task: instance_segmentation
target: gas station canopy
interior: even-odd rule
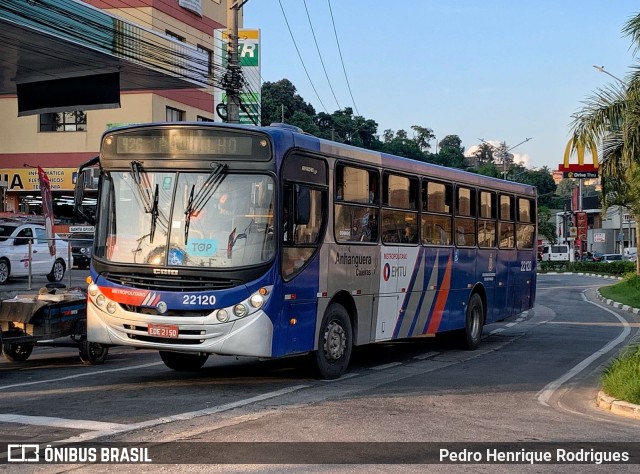
[[[113,16],[99,9],[75,0],[3,0],[0,4],[0,95],[18,95],[19,115],[64,111],[77,107],[85,109],[113,108],[119,106],[119,91],[166,89],[206,88],[211,80],[207,55],[194,47]]]

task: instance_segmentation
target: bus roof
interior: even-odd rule
[[[534,186],[482,175],[459,169],[446,167],[409,158],[402,157],[319,138],[304,132],[297,127],[287,124],[273,124],[269,126],[257,126],[249,125],[206,122],[159,122],[155,123],[134,124],[107,130],[103,136],[115,132],[138,128],[145,128],[185,126],[232,128],[263,132],[271,136],[278,149],[294,148],[305,149],[330,155],[336,158],[341,158],[384,168],[391,168],[398,171],[425,176],[431,176],[453,182],[517,193],[534,197],[538,194]]]

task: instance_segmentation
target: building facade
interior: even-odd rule
[[[228,0],[85,0],[86,4],[121,18],[144,29],[165,35],[172,41],[183,43],[198,50],[208,61],[211,79],[209,88],[120,91],[120,108],[96,110],[79,110],[23,116],[19,116],[17,95],[0,95],[0,181],[4,195],[1,211],[12,213],[42,214],[37,176],[38,165],[48,172],[52,186],[55,216],[61,224],[74,222],[72,201],[75,172],[78,166],[98,153],[101,135],[108,129],[125,124],[172,121],[211,121],[214,117],[213,83],[214,77],[214,29],[225,28],[227,21]],[[243,22],[240,15],[239,26]]]

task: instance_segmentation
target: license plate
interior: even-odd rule
[[[168,325],[148,324],[148,334],[152,336],[167,338],[178,338],[178,326],[172,325]]]

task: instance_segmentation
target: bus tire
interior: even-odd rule
[[[191,372],[198,371],[208,359],[208,354],[196,354],[165,351],[159,351],[160,356],[165,365],[170,369],[181,372]]]
[[[315,353],[315,366],[320,376],[326,379],[335,379],[344,374],[348,366],[351,355],[353,343],[352,330],[351,323],[347,312],[343,306],[339,304],[331,304],[327,309],[323,318],[318,336],[318,349]]]
[[[3,354],[8,361],[15,362],[22,362],[27,360],[31,354],[33,349],[33,344],[8,343],[4,343],[3,348]]]
[[[79,348],[79,355],[83,364],[88,365],[99,365],[104,363],[108,355],[108,346],[99,343],[89,342],[84,338],[80,341]]]
[[[461,331],[460,337],[460,341],[463,348],[469,350],[476,350],[480,345],[484,320],[484,307],[482,299],[478,293],[474,293],[471,297],[466,312],[465,325],[465,329]]]

